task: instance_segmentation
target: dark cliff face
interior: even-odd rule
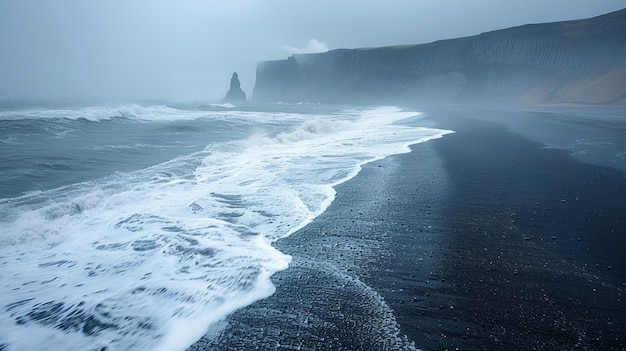
[[[293,55],[286,60],[259,62],[257,68],[257,77],[252,99],[260,101],[377,103],[440,102],[482,103],[486,102],[535,104],[546,103],[626,104],[626,9],[591,19],[524,26],[485,33],[480,35],[425,44],[365,49],[341,49],[319,54]]]

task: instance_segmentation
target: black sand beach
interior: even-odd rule
[[[277,293],[231,315],[217,336],[200,340],[191,350],[455,350],[622,350],[626,348],[626,258],[622,252],[626,246],[626,179],[619,170],[576,161],[564,150],[550,149],[506,129],[503,124],[450,115],[444,111],[429,115],[431,126],[457,131],[443,138],[413,146],[412,152],[368,164],[357,177],[337,187],[337,197],[329,209],[315,221],[293,235],[276,243],[276,248],[294,257],[290,268],[273,276]]]

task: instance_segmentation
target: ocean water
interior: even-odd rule
[[[582,162],[614,168],[626,175],[626,107],[607,107],[593,106],[591,107],[562,107],[556,108],[544,107],[487,111],[474,112],[474,118],[483,119],[505,125],[511,131],[522,135],[528,139],[542,144],[547,148],[564,150],[570,153],[572,157]],[[465,109],[460,114],[468,114]]]
[[[232,312],[276,291],[269,278],[275,272],[289,268],[290,257],[274,249],[271,243],[298,230],[325,211],[335,196],[334,186],[356,176],[362,164],[394,154],[409,152],[408,145],[441,137],[450,131],[419,127],[420,113],[391,107],[328,106],[309,104],[248,105],[240,108],[230,105],[199,105],[152,103],[104,106],[86,103],[56,104],[2,104],[0,112],[0,350],[184,350]]]

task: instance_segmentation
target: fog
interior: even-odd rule
[[[624,8],[623,0],[530,0],[522,2],[507,2],[499,0],[396,1],[264,0],[211,1],[193,0],[177,1],[143,0],[134,1],[120,0],[94,1],[70,0],[18,0],[0,2],[0,100],[36,99],[109,100],[136,100],[153,99],[206,102],[219,101],[228,88],[232,71],[238,71],[244,92],[251,96],[255,78],[256,61],[282,59],[294,53],[319,52],[337,48],[354,48],[419,43],[478,34],[482,32],[519,25],[591,17]]]

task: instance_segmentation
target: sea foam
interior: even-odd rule
[[[270,275],[289,266],[290,257],[272,248],[271,243],[295,232],[325,211],[335,197],[334,186],[355,176],[363,164],[389,155],[408,152],[408,145],[441,137],[450,131],[405,126],[395,122],[418,114],[390,107],[365,110],[354,109],[328,114],[230,112],[224,117],[264,125],[247,138],[209,143],[205,149],[140,170],[26,195],[0,202],[2,228],[0,240],[0,350],[26,350],[44,348],[51,350],[133,350],[137,349],[184,350],[232,312],[275,292]],[[187,117],[194,118],[197,111],[191,111]]]

